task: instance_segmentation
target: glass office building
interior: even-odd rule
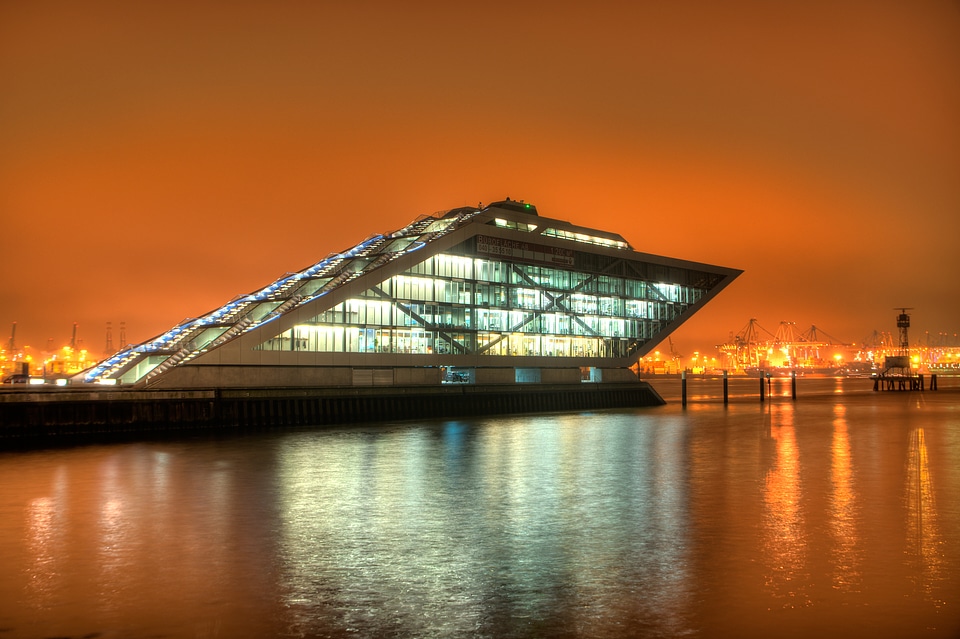
[[[82,381],[177,387],[343,385],[414,385],[456,383],[570,383],[630,380],[629,367],[741,273],[737,270],[636,252],[622,236],[540,216],[533,205],[508,199],[482,208],[467,207],[420,218],[398,231],[374,236],[351,248],[178,326],[148,342],[125,349],[83,374]]]

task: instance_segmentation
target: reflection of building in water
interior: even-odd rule
[[[363,633],[365,628],[389,628],[393,636],[618,636],[655,618],[664,636],[684,635],[693,582],[687,565],[690,541],[684,464],[677,463],[685,444],[683,429],[639,429],[634,419],[611,420],[586,427],[576,415],[534,425],[520,421],[473,426],[448,422],[438,434],[420,430],[403,436],[286,441],[279,457],[280,577],[287,607],[309,631],[328,632],[329,618]],[[506,622],[532,625],[520,633]]]
[[[834,408],[835,415],[831,453],[831,478],[832,490],[830,496],[829,516],[830,528],[834,538],[834,544],[832,549],[833,587],[840,590],[858,591],[862,580],[859,535],[857,528],[857,510],[856,495],[852,482],[852,466],[845,405],[837,404]]]
[[[609,382],[636,380],[630,367],[739,275],[741,271],[637,252],[620,235],[539,216],[534,206],[507,199],[482,208],[466,207],[419,218],[398,231],[374,235],[356,246],[282,278],[257,291],[236,298],[199,318],[191,318],[143,344],[129,346],[79,376],[74,381],[184,387],[263,386],[438,385],[442,383],[578,383],[583,380]]]
[[[911,436],[907,465],[907,476],[905,489],[907,509],[907,546],[908,556],[917,563],[917,588],[927,597],[933,596],[934,583],[942,579],[943,558],[941,546],[943,542],[938,523],[938,514],[928,459],[928,454],[923,428],[917,428]]]
[[[776,460],[773,468],[768,471],[765,481],[763,496],[765,510],[763,518],[763,539],[764,553],[768,563],[767,586],[773,597],[790,599],[782,603],[784,608],[809,605],[808,594],[798,590],[808,582],[800,575],[806,569],[807,551],[803,516],[800,505],[802,490],[800,461],[793,421],[793,407],[770,407],[770,435],[774,439],[776,448]]]

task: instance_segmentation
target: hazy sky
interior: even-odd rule
[[[772,331],[784,320],[856,343],[875,330],[896,332],[894,306],[914,307],[912,337],[960,332],[960,7],[957,1],[883,2],[282,2],[0,2],[0,211],[4,256],[0,290],[0,339],[17,323],[17,342],[43,349],[49,337],[64,345],[76,321],[85,346],[98,354],[104,346],[106,321],[126,323],[127,342],[139,342],[376,233],[396,229],[421,214],[510,197],[536,203],[541,214],[620,233],[638,250],[743,269],[745,274],[673,336],[681,351],[710,349],[755,319]]]

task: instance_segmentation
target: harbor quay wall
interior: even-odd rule
[[[666,401],[646,382],[625,383],[492,386],[458,385],[430,387],[271,388],[172,390],[115,389],[109,390],[13,391],[0,394],[0,445],[19,441],[48,444],[75,439],[104,439],[183,431],[233,432],[261,428],[303,427],[424,418],[451,418],[501,414],[572,411],[662,405]]]

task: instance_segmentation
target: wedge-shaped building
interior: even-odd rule
[[[480,208],[468,207],[419,218],[398,231],[370,237],[358,245],[272,283],[138,345],[128,347],[80,375],[80,381],[170,388],[331,386],[617,382],[635,379],[630,366],[701,308],[742,271],[636,252],[622,236],[540,216],[533,205],[509,199]]]

